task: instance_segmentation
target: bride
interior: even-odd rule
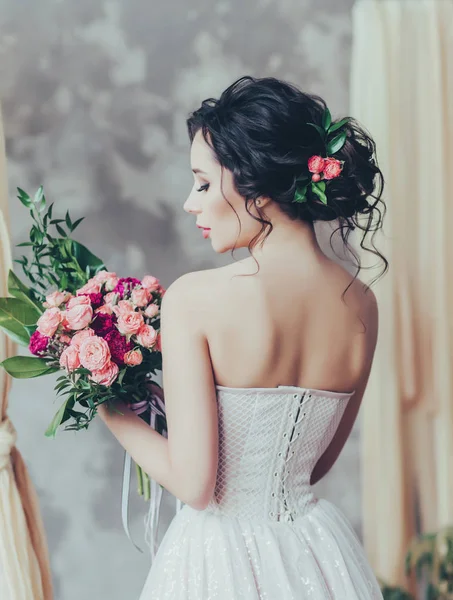
[[[155,432],[122,404],[120,414],[101,408],[101,417],[130,455],[153,478],[184,503],[164,536],[141,594],[141,600],[289,600],[310,599],[363,600],[382,598],[379,586],[351,525],[332,503],[316,497],[311,487],[331,469],[351,432],[367,384],[377,339],[378,309],[371,289],[321,251],[314,230],[314,221],[337,221],[342,242],[348,250],[348,234],[356,227],[361,233],[363,246],[381,258],[386,272],[388,262],[376,249],[365,244],[368,234],[382,226],[382,175],[376,163],[374,142],[353,118],[333,122],[323,100],[276,79],[243,77],[226,89],[218,99],[207,99],[188,119],[194,185],[183,206],[217,254],[247,246],[251,256],[227,266],[183,275],[168,288],[162,307],[163,384],[168,424],[168,439]]]

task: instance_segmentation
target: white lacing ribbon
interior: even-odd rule
[[[16,444],[17,438],[17,434],[15,429],[10,420],[7,418],[0,423],[0,471],[8,467],[11,463],[10,459],[11,451]]]
[[[300,400],[295,422],[294,421],[293,426],[288,444],[286,455],[284,459],[285,467],[294,455],[294,451],[290,454],[291,445],[298,439],[300,432],[299,432],[294,436],[297,425],[300,424],[305,417],[306,413],[304,411],[299,417],[305,398],[304,394]],[[287,468],[280,479],[282,494],[281,501],[283,505],[283,512],[286,518],[292,522],[293,518],[288,506],[288,500],[287,491],[285,487],[285,482],[289,474],[289,470]]]

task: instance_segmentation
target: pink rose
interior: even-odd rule
[[[74,297],[70,299],[68,303],[66,308],[69,309],[73,308],[74,306],[81,305],[90,305],[91,303],[89,296],[83,295],[75,297]]]
[[[150,292],[145,288],[136,288],[132,290],[131,298],[133,303],[138,307],[143,307],[147,305],[150,299]]]
[[[101,285],[92,278],[86,284],[76,291],[77,296],[84,295],[99,293],[101,288]]]
[[[135,312],[134,310],[134,306],[130,301],[126,300],[120,300],[113,308],[113,310],[117,315],[126,313],[127,312]]]
[[[79,350],[81,344],[85,339],[89,337],[93,337],[95,334],[94,330],[90,328],[86,328],[81,331],[79,331],[72,337],[71,341],[71,345],[75,347]]]
[[[62,313],[58,308],[54,307],[46,310],[37,321],[37,329],[40,334],[48,337],[52,337],[64,317]]]
[[[157,337],[157,332],[151,325],[144,324],[139,330],[137,334],[137,339],[138,343],[146,348],[150,348],[156,343]]]
[[[333,179],[339,176],[341,172],[343,167],[342,163],[338,160],[333,158],[329,158],[325,160],[324,174],[324,178],[327,180]]]
[[[134,305],[128,300],[120,300],[116,306],[120,312],[134,312]]]
[[[142,354],[140,350],[130,350],[129,352],[125,353],[124,358],[124,363],[129,366],[136,366],[142,363],[143,358]]]
[[[70,299],[72,295],[68,292],[66,292],[57,290],[46,296],[46,300],[42,305],[47,308],[55,307],[59,307],[62,303],[66,302]]]
[[[65,334],[61,334],[59,337],[59,341],[63,343],[70,344],[72,339],[71,337]]]
[[[93,317],[93,310],[91,305],[83,304],[79,304],[65,311],[65,322],[70,330],[79,330],[83,329],[89,325]]]
[[[105,279],[104,284],[105,290],[111,292],[116,286],[119,280],[115,273],[109,273],[108,277]]]
[[[129,335],[136,334],[139,330],[144,324],[143,316],[139,312],[131,311],[126,311],[124,312],[119,312],[118,315],[117,327],[121,334],[125,335]]]
[[[114,277],[116,277],[116,273],[112,272],[109,272],[105,270],[102,270],[97,273],[93,278],[93,280],[102,285],[108,279]]]
[[[117,376],[119,371],[119,367],[116,363],[109,361],[103,369],[96,370],[92,372],[89,378],[99,384],[106,386],[111,386],[115,380]]]
[[[313,155],[308,161],[308,168],[311,173],[321,173],[324,169],[325,163],[325,159],[320,156],[316,155]]]
[[[114,305],[116,302],[118,298],[118,296],[117,294],[113,292],[108,292],[104,297],[104,303],[110,305]]]
[[[60,366],[70,372],[81,366],[80,359],[78,350],[75,346],[71,345],[64,349],[60,357]]]
[[[107,343],[103,338],[96,336],[89,336],[81,342],[79,351],[80,361],[83,366],[91,371],[98,371],[104,369],[110,361],[111,356],[109,347]]]
[[[95,311],[96,315],[98,313],[111,315],[113,312],[113,307],[109,304],[105,304],[96,309]]]
[[[145,309],[144,313],[146,317],[152,318],[156,316],[159,312],[159,307],[155,304],[151,304]]]
[[[145,288],[151,293],[155,291],[159,288],[159,280],[153,276],[147,275],[142,279],[141,285]]]
[[[154,350],[159,351],[157,352],[162,352],[161,337],[161,333],[159,332],[157,336],[156,342]]]

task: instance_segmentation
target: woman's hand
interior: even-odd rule
[[[97,406],[97,413],[101,419],[105,422],[108,417],[113,415],[114,416],[118,415],[118,412],[123,413],[129,408],[122,400],[116,399],[113,405],[106,402],[102,403]]]

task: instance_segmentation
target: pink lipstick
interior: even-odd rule
[[[209,237],[210,233],[210,228],[206,228],[199,225],[197,225],[197,227],[203,230],[203,235],[204,239],[207,239]]]

